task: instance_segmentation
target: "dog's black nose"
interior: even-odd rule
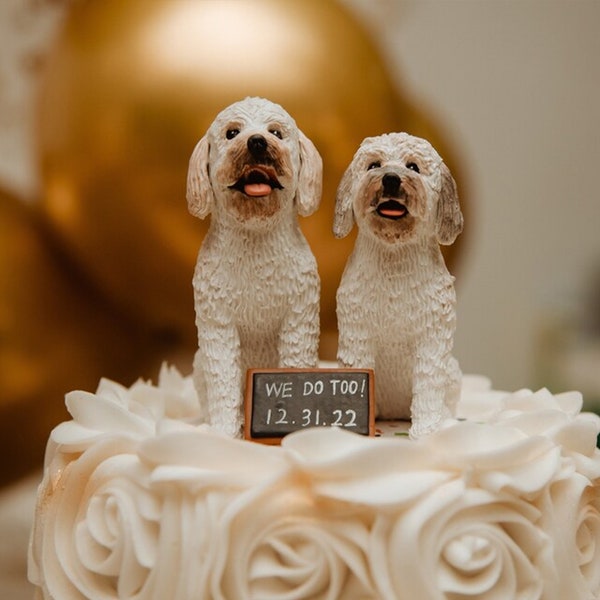
[[[266,151],[267,147],[267,140],[261,134],[256,134],[249,137],[247,141],[247,146],[249,151],[254,155],[261,155]]]
[[[384,195],[389,196],[396,196],[398,193],[400,188],[401,180],[399,176],[393,173],[387,173],[383,176],[382,181]]]

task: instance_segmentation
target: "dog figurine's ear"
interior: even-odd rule
[[[209,145],[207,137],[205,135],[197,144],[191,156],[189,163],[187,179],[187,189],[186,196],[189,212],[196,217],[203,219],[211,212],[213,201],[213,191],[209,181],[208,163]]]
[[[353,172],[353,165],[351,164],[346,170],[337,189],[333,231],[336,238],[343,238],[347,236],[353,228],[354,222],[354,217],[352,203],[352,188],[354,175]]]
[[[299,130],[300,162],[300,169],[298,179],[298,184],[295,199],[298,213],[302,216],[308,216],[315,212],[319,206],[322,194],[322,158],[313,143]]]
[[[460,208],[457,187],[455,182],[447,166],[442,163],[441,170],[441,188],[436,211],[436,233],[438,243],[445,245],[451,245],[461,232],[463,227],[463,216]]]

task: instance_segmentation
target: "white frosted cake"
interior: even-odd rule
[[[58,600],[83,599],[233,599],[285,600],[326,599],[438,599],[445,598],[589,600],[600,597],[600,454],[596,447],[600,418],[580,411],[583,401],[577,392],[553,395],[547,391],[495,392],[484,378],[465,377],[456,419],[448,420],[439,431],[418,440],[407,439],[401,426],[378,424],[383,436],[370,438],[328,427],[303,430],[287,436],[279,448],[223,436],[205,425],[192,425],[199,409],[192,380],[164,367],[157,386],[140,382],[128,388],[103,380],[96,393],[72,392],[66,398],[72,420],[57,426],[50,436],[31,544],[29,575],[40,598]]]

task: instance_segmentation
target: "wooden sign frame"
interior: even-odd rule
[[[246,389],[244,403],[245,420],[244,425],[244,439],[274,445],[280,444],[284,436],[294,431],[316,426],[338,426],[352,431],[356,425],[363,431],[356,431],[369,436],[375,436],[375,416],[374,373],[372,369],[340,368],[315,368],[297,369],[276,368],[272,369],[248,369],[246,377]],[[275,390],[274,404],[267,409],[269,420],[271,416],[271,410],[278,412],[278,416],[299,413],[291,422],[285,421],[290,430],[282,432],[274,425],[269,433],[265,422],[256,423],[257,404],[261,406],[268,401],[255,389],[256,376],[271,379],[271,389]],[[348,383],[344,386],[341,382],[358,381],[350,375],[366,375],[366,388],[359,390],[363,395],[357,396],[358,390],[354,391],[355,386]],[[294,384],[302,383],[304,393],[308,387],[311,391],[309,403],[300,402]],[[336,400],[344,404],[343,409],[334,404]],[[361,414],[359,423],[352,422],[358,418],[356,414]],[[343,379],[336,379],[335,375],[341,375]],[[322,399],[316,399],[320,392]],[[367,414],[365,421],[364,414],[365,410]],[[262,428],[262,433],[256,430]]]

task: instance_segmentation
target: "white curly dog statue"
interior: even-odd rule
[[[190,160],[187,189],[188,208],[193,215],[203,218],[212,213],[210,226],[199,252],[193,281],[198,339],[198,348],[194,363],[194,382],[201,402],[205,402],[208,423],[232,436],[241,436],[244,380],[247,368],[316,367],[318,360],[320,284],[315,260],[297,222],[297,215],[310,215],[319,207],[322,185],[322,161],[314,145],[297,127],[293,119],[278,105],[262,98],[247,98],[226,108],[218,115],[196,147]]]
[[[338,360],[341,367],[373,368],[375,372],[375,393],[378,417],[382,419],[412,419],[410,437],[419,437],[437,429],[445,419],[451,416],[460,391],[461,373],[452,352],[455,323],[455,302],[454,279],[447,270],[438,244],[452,244],[461,231],[463,223],[455,182],[439,155],[427,141],[404,133],[391,133],[364,140],[342,178],[337,194],[334,227],[336,237],[347,236],[356,220],[358,232],[354,250],[347,263],[337,295],[339,337]]]

